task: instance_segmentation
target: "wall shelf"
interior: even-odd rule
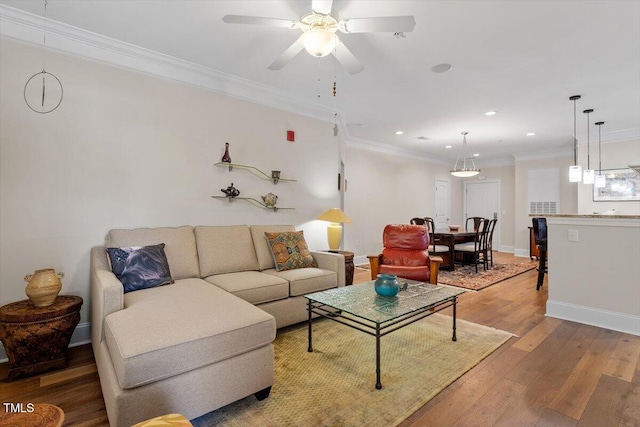
[[[237,199],[246,201],[251,204],[257,207],[264,209],[273,210],[275,213],[279,210],[293,210],[296,208],[284,207],[279,207],[275,206],[271,207],[267,206],[263,203],[255,199],[248,197],[238,197],[216,196],[211,196],[212,198],[223,199],[227,199],[230,203]]]
[[[253,166],[247,165],[238,164],[234,163],[218,162],[213,165],[216,166],[228,167],[229,171],[232,171],[234,167],[240,169],[248,170],[249,171],[259,178],[263,180],[267,180],[271,181],[276,185],[279,181],[292,182],[297,182],[293,179],[287,179],[274,176],[268,174]]]

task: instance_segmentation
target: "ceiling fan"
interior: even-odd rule
[[[337,36],[336,31],[347,33],[389,32],[398,33],[411,32],[415,26],[415,20],[413,16],[404,16],[360,18],[340,20],[337,13],[332,10],[333,0],[312,0],[311,4],[312,8],[311,12],[302,16],[298,22],[284,19],[235,15],[227,15],[222,18],[225,23],[263,25],[291,29],[300,29],[304,33],[267,68],[273,70],[279,70],[290,61],[304,48],[313,56],[320,57],[332,54],[350,74],[356,74],[363,70],[363,66]]]

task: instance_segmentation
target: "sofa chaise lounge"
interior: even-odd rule
[[[125,426],[166,413],[179,412],[192,419],[253,394],[260,399],[267,397],[274,380],[274,352],[272,343],[278,328],[303,321],[308,318],[304,294],[345,285],[343,255],[325,252],[311,252],[318,266],[277,272],[265,232],[293,232],[294,226],[203,226],[109,231],[104,245],[91,249],[91,315],[92,343],[110,426]],[[124,293],[122,284],[113,272],[106,249],[163,244],[173,284]]]

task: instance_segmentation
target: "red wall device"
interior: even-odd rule
[[[287,133],[287,141],[291,141],[291,142],[295,141],[295,135],[294,131],[290,130],[288,130]]]

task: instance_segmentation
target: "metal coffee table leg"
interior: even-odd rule
[[[378,323],[376,326],[376,381],[377,379],[376,385],[376,389],[381,389],[382,387],[381,380],[380,357],[380,326]]]

